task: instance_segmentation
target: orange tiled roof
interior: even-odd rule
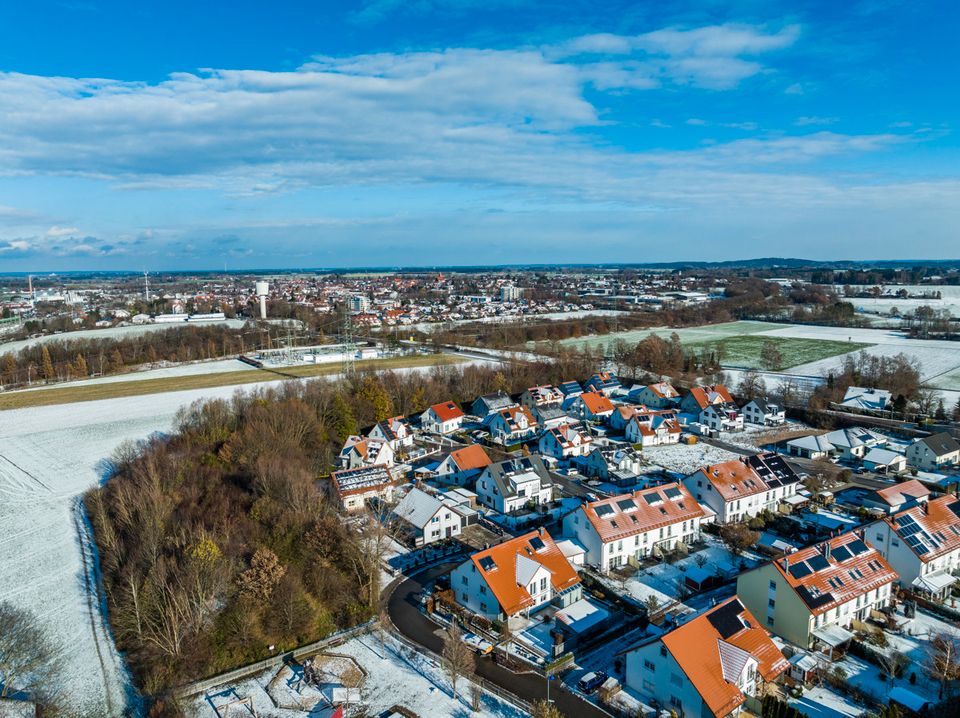
[[[923,563],[928,562],[953,551],[960,549],[960,499],[952,495],[945,495],[897,513],[886,520]],[[914,523],[920,525],[920,530],[909,528]]]
[[[723,499],[729,500],[747,497],[767,491],[769,487],[757,474],[750,465],[741,459],[733,459],[728,461],[704,467],[700,469],[714,486]]]
[[[614,406],[610,400],[605,396],[597,392],[586,392],[579,395],[579,397],[583,402],[586,407],[593,415],[597,415],[608,412],[613,412]]]
[[[930,495],[931,491],[919,481],[915,479],[914,479],[888,487],[877,491],[878,496],[891,506],[900,504],[906,499],[926,497]]]
[[[481,445],[477,444],[473,444],[452,452],[450,456],[454,462],[461,471],[465,471],[483,468],[493,463]]]
[[[690,388],[690,393],[694,398],[700,408],[704,409],[708,406],[715,403],[721,403],[732,402],[733,400],[729,392],[725,386],[719,384],[714,386],[694,387]],[[711,395],[716,395],[712,401]]]
[[[516,406],[503,409],[498,412],[506,424],[510,431],[515,431],[519,430],[518,419],[520,415],[525,415],[528,428],[535,427],[537,422],[527,406]]]
[[[740,650],[749,654],[758,662],[757,671],[764,680],[769,681],[782,674],[790,664],[773,642],[767,632],[737,598],[733,597],[725,602],[670,631],[661,640],[714,715],[720,718],[726,716],[743,703],[746,698],[735,683],[737,668],[743,668],[737,656]]]
[[[664,398],[675,398],[679,396],[679,392],[670,384],[666,382],[661,382],[647,385],[647,387],[654,395]]]
[[[586,516],[604,543],[704,516],[702,508],[685,487],[676,482],[620,495],[582,505],[580,509]]]
[[[532,605],[533,601],[526,587],[517,583],[517,557],[522,555],[544,566],[551,574],[551,584],[556,592],[567,590],[580,582],[579,576],[546,530],[540,532],[536,530],[471,555],[472,561],[507,615],[512,615]],[[537,551],[532,543],[536,538],[543,542],[543,548]]]
[[[464,415],[463,411],[452,401],[448,401],[432,405],[430,409],[437,417],[442,422],[444,422],[463,417]]]
[[[579,434],[582,444],[588,444],[592,442],[592,438],[579,431],[572,424],[563,424],[548,430],[548,433],[553,434],[558,443],[561,447],[568,448],[574,446],[574,436]]]
[[[774,565],[805,604],[813,615],[817,615],[897,579],[898,574],[875,548],[854,532],[849,532],[775,560]]]

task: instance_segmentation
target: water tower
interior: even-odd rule
[[[268,286],[268,282],[264,281],[257,281],[255,285],[255,294],[259,301],[260,307],[260,319],[266,319],[267,316],[266,301],[269,294]]]

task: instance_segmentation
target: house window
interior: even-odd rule
[[[480,606],[481,613],[486,613],[487,611],[487,607],[485,603],[481,603]]]
[[[667,650],[666,646],[662,645],[660,647],[660,655],[665,657],[667,654]]]
[[[775,581],[771,580],[770,582],[769,580],[769,589],[773,591],[777,590],[776,589],[776,585]]]
[[[645,669],[651,671],[651,672],[655,672],[656,668],[654,664],[650,661],[645,659],[643,663]]]
[[[767,625],[772,626],[774,625],[774,617],[772,616],[767,616],[766,620],[767,624]]]
[[[464,585],[468,585],[468,576],[464,575],[462,578],[462,582]]]
[[[486,594],[487,590],[485,585],[481,585],[479,588],[480,593],[484,595]]]
[[[671,695],[669,701],[671,706],[675,708],[681,708],[682,704],[681,700],[678,697]]]
[[[465,603],[468,599],[468,596],[466,592],[462,592],[462,599]]]
[[[773,608],[775,608],[775,600],[771,598],[771,599],[768,600],[768,607],[772,609]]]
[[[545,591],[546,589],[547,580],[545,576],[544,578],[541,579],[541,583],[540,588],[541,592]]]

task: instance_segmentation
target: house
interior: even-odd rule
[[[437,478],[441,481],[459,486],[472,485],[473,481],[492,461],[482,446],[477,443],[452,451],[438,466],[436,470]]]
[[[494,413],[504,409],[517,406],[517,404],[508,394],[501,390],[494,393],[481,396],[474,401],[471,407],[472,414],[483,419]]]
[[[736,404],[732,402],[709,404],[700,414],[699,422],[713,431],[724,432],[742,431],[744,427],[744,418]]]
[[[802,648],[819,647],[830,652],[845,645],[854,635],[848,630],[854,621],[863,621],[871,616],[871,612],[886,607],[890,601],[893,583],[898,579],[897,574],[880,552],[856,533],[849,532],[774,560],[740,575],[737,584],[737,597],[773,633]]]
[[[474,613],[490,620],[508,621],[516,617],[527,617],[538,610],[549,605],[567,607],[582,597],[580,577],[546,530],[539,529],[475,553],[451,572],[451,588],[458,603]]]
[[[675,482],[584,504],[563,518],[563,535],[574,539],[586,549],[586,562],[604,572],[630,562],[634,563],[649,556],[674,550],[679,543],[690,545],[700,539],[700,523],[706,513],[683,486]]]
[[[897,474],[906,470],[907,466],[907,459],[903,454],[887,449],[874,447],[868,450],[862,459],[862,464],[866,469],[877,473],[890,474]]]
[[[538,452],[542,455],[549,456],[559,460],[584,456],[590,453],[592,445],[592,438],[571,424],[565,424],[546,430],[540,437],[538,444]]]
[[[649,408],[658,409],[677,408],[680,403],[680,394],[669,382],[658,382],[643,387],[638,391],[630,393],[630,399],[639,403]]]
[[[389,466],[394,466],[394,450],[389,442],[370,438],[364,439],[359,436],[349,436],[339,455],[340,467],[349,469],[378,464]]]
[[[491,464],[484,469],[476,481],[476,490],[479,502],[500,513],[510,513],[521,509],[530,502],[536,505],[549,503],[552,499],[553,491],[553,484],[549,474],[540,457],[532,455],[507,460]]]
[[[531,412],[540,427],[544,429],[551,428],[569,422],[571,417],[567,413],[560,405],[543,405],[531,407]]]
[[[412,537],[414,546],[418,547],[442,540],[458,536],[467,524],[467,515],[454,501],[445,501],[442,494],[438,495],[413,487],[393,510],[393,514],[407,530]]]
[[[488,415],[484,422],[492,440],[505,445],[515,444],[533,438],[537,430],[537,423],[529,408],[522,406],[513,406],[515,407],[502,409],[492,414]]]
[[[744,419],[747,423],[764,426],[776,426],[784,424],[786,420],[785,411],[783,407],[764,398],[755,398],[749,402],[743,407],[742,411]]]
[[[853,461],[861,460],[872,447],[884,446],[889,442],[886,436],[862,427],[847,427],[829,432],[825,436],[826,440],[833,446],[835,455],[844,460]]]
[[[887,409],[891,402],[891,394],[889,391],[873,388],[867,388],[851,386],[847,388],[840,405],[844,407],[862,410],[877,411]]]
[[[594,477],[604,480],[609,480],[617,474],[638,474],[645,463],[640,453],[631,447],[594,447],[586,456],[575,460],[575,464],[580,472],[589,477]]]
[[[960,443],[945,431],[917,440],[906,449],[905,455],[909,465],[925,471],[935,471],[947,466],[956,465],[960,460]]]
[[[698,417],[709,406],[716,404],[720,405],[734,403],[731,395],[725,386],[719,384],[714,386],[692,387],[679,405],[682,412]]]
[[[608,372],[597,372],[590,377],[584,384],[584,390],[599,393],[605,396],[610,396],[614,393],[618,392],[622,387],[620,381],[612,374]]]
[[[609,398],[600,393],[594,392],[585,392],[565,400],[564,407],[567,411],[584,421],[601,422],[614,412],[614,406]]]
[[[641,445],[643,449],[652,446],[675,444],[679,442],[682,431],[674,411],[668,410],[661,411],[653,411],[639,412],[633,416],[626,428],[625,435],[628,441],[635,445]]]
[[[683,483],[697,501],[715,511],[719,524],[743,521],[764,511],[775,511],[797,493],[800,483],[799,477],[781,456],[773,453],[761,453],[703,467],[686,478]]]
[[[402,447],[410,447],[413,443],[413,435],[409,424],[403,416],[396,416],[381,421],[374,425],[368,435],[369,439],[384,441],[390,444],[391,448],[396,452]]]
[[[899,575],[899,583],[906,589],[940,599],[947,595],[956,580],[955,572],[960,569],[960,499],[953,495],[945,495],[925,502],[920,502],[870,525],[864,530],[867,537]]]
[[[930,496],[931,492],[924,484],[914,478],[873,492],[862,500],[862,504],[867,508],[877,509],[887,515],[891,515],[928,501]]]
[[[554,406],[559,407],[564,398],[564,393],[557,387],[550,385],[540,385],[542,386],[531,387],[525,390],[521,396],[521,404],[528,407],[532,410],[538,407]]]
[[[575,396],[583,392],[583,389],[579,383],[575,381],[566,381],[561,383],[558,387],[564,396],[567,397]]]
[[[628,425],[633,417],[637,414],[646,410],[646,407],[629,405],[617,405],[611,415],[609,416],[607,424],[612,431],[621,432],[625,432]]]
[[[448,401],[432,405],[420,415],[421,428],[425,431],[442,434],[448,434],[456,432],[461,428],[464,417],[463,411],[452,401]]]
[[[829,457],[836,451],[835,447],[828,441],[825,434],[819,435],[812,435],[801,437],[787,441],[786,444],[789,455],[796,456],[813,460]]]
[[[392,500],[396,483],[388,467],[381,465],[375,465],[351,469],[340,470],[332,473],[329,482],[329,490],[333,498],[337,500],[342,510],[350,512],[362,509],[369,500],[376,499],[388,502]]]
[[[767,632],[739,598],[733,597],[657,636],[625,651],[625,682],[645,703],[661,705],[672,714],[694,718],[738,716],[747,699],[762,697],[764,684],[776,681],[789,667],[789,663]]]

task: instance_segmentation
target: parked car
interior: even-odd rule
[[[608,678],[607,674],[601,671],[591,672],[584,675],[577,683],[577,688],[582,692],[589,695],[595,692]]]

